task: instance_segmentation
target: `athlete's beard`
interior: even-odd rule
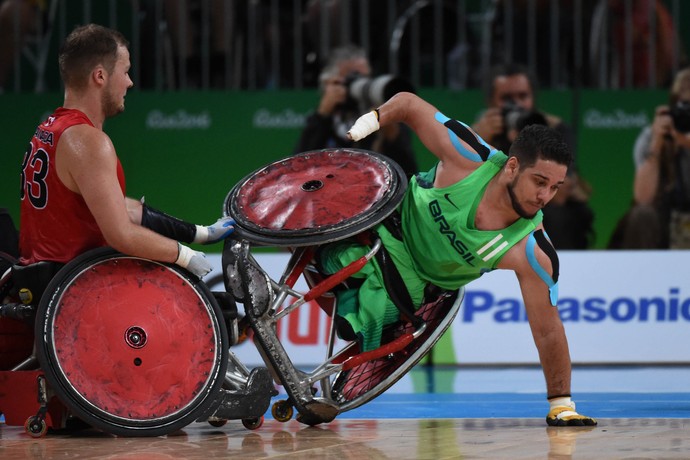
[[[112,117],[124,111],[124,106],[115,101],[111,93],[107,91],[103,93],[102,100],[102,104],[104,112],[107,117]]]
[[[519,216],[526,219],[532,219],[536,214],[536,212],[532,214],[527,213],[525,209],[520,204],[514,191],[515,186],[520,176],[519,175],[509,184],[508,184],[507,188],[511,202],[512,207]]]

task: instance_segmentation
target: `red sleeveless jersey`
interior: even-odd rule
[[[21,174],[20,243],[20,264],[25,265],[41,261],[68,262],[85,251],[107,245],[103,235],[81,195],[68,189],[59,178],[55,167],[56,151],[60,136],[69,127],[82,124],[93,125],[86,115],[78,110],[59,108],[37,127],[23,160]],[[125,185],[123,169],[118,158],[117,163],[117,175],[124,197]]]

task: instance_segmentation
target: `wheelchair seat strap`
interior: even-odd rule
[[[393,237],[400,241],[403,241],[402,226],[400,211],[396,209],[386,218],[382,222],[383,226],[388,230]]]
[[[416,317],[411,297],[407,289],[397,268],[391,259],[386,247],[382,245],[378,252],[374,255],[379,265],[382,273],[385,288],[392,301],[401,313],[404,316],[417,328],[423,321],[420,317]]]

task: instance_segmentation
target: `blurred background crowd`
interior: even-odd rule
[[[690,3],[675,0],[145,0],[0,0],[0,105],[4,95],[61,92],[56,60],[58,47],[74,25],[95,22],[118,29],[130,39],[134,91],[165,93],[216,91],[251,91],[318,90],[318,102],[305,120],[292,151],[350,145],[343,135],[354,118],[399,90],[435,89],[481,92],[484,105],[468,123],[489,142],[507,151],[517,132],[529,123],[547,124],[562,132],[575,154],[575,161],[562,190],[545,211],[545,226],[558,249],[587,249],[595,246],[595,219],[603,217],[589,201],[594,191],[587,173],[598,161],[616,175],[615,167],[605,162],[606,153],[583,147],[578,138],[580,90],[629,91],[664,90],[664,98],[648,108],[649,118],[634,142],[618,144],[634,170],[632,198],[624,215],[604,216],[617,222],[610,235],[599,235],[598,248],[637,249],[690,248],[690,76],[686,69],[690,30]],[[400,125],[359,146],[392,156],[411,175],[420,168],[411,133]],[[540,93],[561,90],[571,98],[571,112],[565,116],[542,109]],[[602,202],[619,198],[599,195]]]
[[[0,33],[3,45],[0,56],[0,86],[6,91],[44,91],[59,88],[59,79],[52,61],[63,38],[75,24],[97,22],[121,30],[131,40],[134,76],[138,89],[172,90],[193,88],[258,89],[312,87],[318,85],[318,75],[333,48],[354,43],[367,50],[374,74],[397,74],[406,76],[415,86],[442,86],[454,89],[482,87],[492,65],[499,63],[523,63],[543,88],[575,87],[628,88],[668,86],[674,73],[686,63],[686,49],[690,31],[680,26],[690,21],[690,6],[679,0],[213,0],[4,0],[0,2]]]

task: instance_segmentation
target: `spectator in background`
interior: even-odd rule
[[[371,66],[364,50],[358,46],[348,45],[333,50],[319,78],[320,82],[321,97],[315,112],[306,118],[306,124],[294,149],[294,154],[314,149],[354,147],[370,150],[386,155],[398,163],[409,177],[419,171],[412,146],[412,133],[405,125],[399,123],[387,126],[378,133],[359,142],[354,142],[348,138],[347,133],[360,114],[375,107],[361,107],[359,102],[352,97],[348,90],[348,79],[371,76]]]
[[[201,50],[208,45],[209,73],[206,77],[211,87],[223,87],[223,76],[225,78],[227,49],[230,43],[228,35],[232,33],[235,17],[235,10],[225,11],[232,5],[220,0],[212,0],[208,5],[209,30],[202,30],[204,21],[201,2],[194,0],[183,2],[176,0],[164,0],[164,14],[170,35],[173,55],[176,67],[179,68],[178,62],[183,61],[185,69],[185,80],[183,85],[182,75],[177,75],[177,87],[190,88],[198,88],[204,85],[202,54]],[[205,39],[209,42],[204,44]]]
[[[554,198],[544,209],[544,226],[555,247],[559,249],[585,249],[590,247],[594,236],[592,226],[594,215],[588,204],[589,194],[589,186],[579,177],[575,165],[576,142],[573,130],[557,116],[541,111],[536,107],[535,96],[536,85],[527,68],[519,64],[506,64],[493,67],[489,77],[486,81],[486,97],[487,107],[472,127],[476,133],[490,144],[503,152],[508,152],[511,144],[521,129],[532,124],[546,125],[558,132],[570,147],[574,158],[565,183]]]
[[[633,158],[636,168],[633,188],[634,202],[632,207],[619,222],[609,243],[609,249],[690,249],[690,67],[679,71],[671,86],[668,105],[662,105],[656,108],[653,123],[642,130],[635,142],[633,150]]]
[[[648,87],[654,83],[666,87],[672,79],[674,66],[674,41],[678,38],[672,15],[662,0],[609,0],[610,23],[600,26],[605,30],[610,27],[611,43],[609,53],[611,61],[611,77],[609,82],[613,88],[623,87],[628,79],[632,80],[632,86],[637,88]],[[684,50],[678,49],[677,59],[681,62],[685,61]],[[630,63],[631,69],[627,69],[626,52],[635,57]],[[595,11],[605,8],[605,2],[600,2]],[[627,23],[627,14],[630,14],[631,25]],[[650,61],[651,53],[654,59]],[[654,62],[653,68],[649,63]],[[650,50],[650,41],[653,46]],[[678,42],[679,48],[683,46]]]
[[[574,85],[581,81],[584,75],[581,68],[574,69],[577,35],[573,18],[574,12],[578,10],[584,19],[580,25],[584,38],[589,36],[591,11],[599,0],[581,2],[575,9],[573,0],[561,0],[554,2],[543,0],[512,0],[508,2],[502,1],[492,2],[495,12],[490,24],[491,34],[491,48],[492,64],[504,62],[530,62],[536,79],[542,84],[551,87],[563,82],[569,85]],[[551,48],[557,46],[556,50],[559,65],[557,69],[552,69]],[[554,41],[554,28],[559,38]]]
[[[38,13],[44,9],[44,2],[40,0],[0,0],[0,42],[3,46],[0,46],[0,95],[10,80],[10,79],[17,53],[21,53],[26,37],[37,30],[37,23],[36,18]]]

